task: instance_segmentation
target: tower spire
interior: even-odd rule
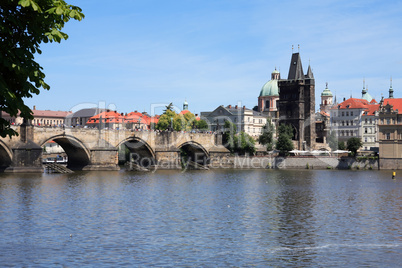
[[[365,78],[363,78],[363,84],[362,95],[362,99],[364,99],[364,97],[367,91],[366,90],[365,82]]]
[[[390,81],[389,96],[389,98],[393,98],[393,93],[394,91],[392,87],[392,77],[391,75]]]

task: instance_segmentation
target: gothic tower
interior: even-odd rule
[[[316,137],[315,132],[315,122],[314,118],[315,110],[315,80],[310,66],[310,64],[306,75],[304,75],[301,60],[299,53],[293,53],[292,56],[289,70],[288,79],[279,80],[279,99],[278,103],[279,115],[279,124],[284,124],[291,125],[294,131],[293,137],[292,139],[297,143],[296,149],[303,150],[314,147]]]

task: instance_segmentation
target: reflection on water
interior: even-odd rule
[[[101,266],[169,266],[173,267],[210,266],[260,267],[273,266],[321,267],[332,266],[370,266],[397,267],[402,248],[402,229],[399,222],[402,207],[401,180],[392,180],[387,172],[372,171],[256,170],[218,170],[214,171],[191,171],[183,173],[175,171],[159,171],[155,173],[115,172],[86,172],[72,174],[0,175],[0,225],[2,232],[0,243],[0,261],[2,265],[23,266]]]

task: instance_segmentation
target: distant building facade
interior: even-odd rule
[[[36,106],[34,106],[32,111],[34,119],[32,121],[31,119],[31,124],[37,126],[46,126],[51,127],[62,126],[65,124],[65,120],[67,116],[71,114],[71,112],[63,111],[40,110],[36,110]],[[18,113],[17,117],[12,117],[8,114],[4,112],[1,112],[1,117],[8,121],[13,125],[21,125],[23,122],[23,118],[19,116],[19,114]]]
[[[365,99],[350,98],[350,99],[345,100],[330,110],[330,117],[331,131],[335,131],[336,136],[339,141],[345,142],[352,137],[356,137],[362,140],[364,150],[371,150],[378,151],[378,131],[377,127],[378,119],[378,110],[380,105],[375,103],[372,98],[371,103],[370,103]]]
[[[245,107],[235,106],[229,105],[225,107],[221,105],[211,112],[201,112],[201,119],[205,120],[209,123],[211,131],[224,131],[224,126],[226,121],[228,121],[235,124],[238,132],[243,131],[251,136],[256,139],[257,139],[262,132],[263,127],[267,121],[267,117],[263,114],[259,112],[254,111]]]
[[[379,129],[379,143],[380,169],[402,169],[402,98],[389,98],[383,100],[380,102],[379,119],[378,127]]]

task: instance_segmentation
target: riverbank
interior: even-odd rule
[[[209,167],[213,169],[222,168],[247,169],[264,169],[268,168],[279,169],[370,169],[379,170],[379,163],[378,159],[371,159],[367,158],[363,159],[359,158],[347,157],[315,156],[298,156],[280,157],[258,156],[240,156],[236,155],[234,156],[224,157],[212,159]]]

